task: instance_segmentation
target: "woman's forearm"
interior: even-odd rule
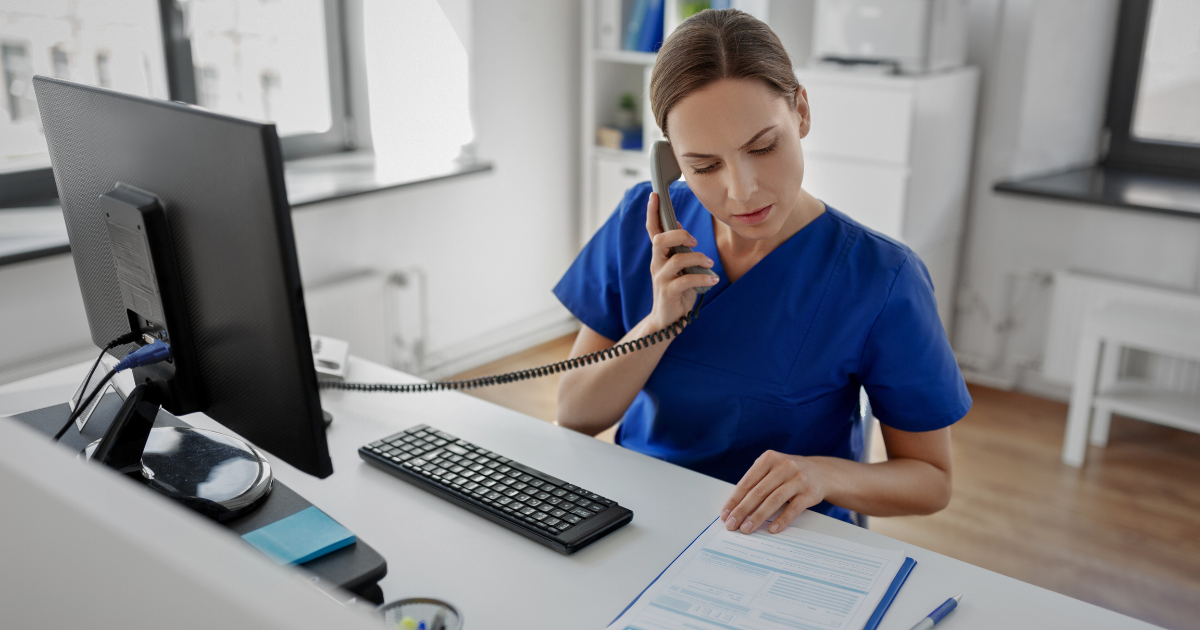
[[[907,458],[892,459],[884,462],[870,464],[832,457],[811,457],[811,461],[824,469],[824,477],[826,485],[825,500],[831,503],[859,513],[875,516],[929,514],[939,511],[948,505],[951,494],[951,473],[925,461]]]
[[[646,383],[671,342],[666,340],[630,353],[565,372],[559,383],[557,419],[558,424],[589,435],[595,435],[617,423]],[[616,343],[622,343],[643,337],[658,330],[644,319]],[[605,343],[598,347],[583,348],[582,355],[617,344]]]

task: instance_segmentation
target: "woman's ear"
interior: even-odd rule
[[[803,86],[797,86],[795,94],[796,111],[799,119],[799,134],[802,139],[807,136],[811,127],[811,112],[806,91]]]

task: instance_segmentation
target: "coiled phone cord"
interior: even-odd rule
[[[364,392],[411,393],[469,389],[509,383],[545,376],[596,363],[648,347],[660,341],[665,341],[677,336],[698,317],[698,313],[704,294],[700,294],[694,308],[675,322],[662,329],[637,339],[621,343],[605,349],[546,365],[508,373],[461,380],[439,381],[412,384],[366,383],[353,383],[331,380],[319,380],[319,388]]]

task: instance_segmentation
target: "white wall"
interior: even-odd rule
[[[1116,0],[971,0],[971,62],[985,69],[971,199],[960,284],[954,345],[965,370],[974,380],[1060,397],[1066,392],[1041,382],[1038,371],[1044,346],[1051,286],[1048,273],[1066,268],[1186,289],[1200,289],[1200,221],[995,193],[991,186],[999,180],[1059,170],[1094,162],[1098,154],[1116,26]]]
[[[434,374],[444,374],[473,365],[571,330],[570,316],[549,292],[575,255],[578,141],[579,3],[522,1],[473,3],[472,100],[476,129],[476,154],[496,165],[490,173],[353,198],[294,213],[297,247],[306,284],[362,267],[423,269],[427,280],[430,318],[427,363]]]

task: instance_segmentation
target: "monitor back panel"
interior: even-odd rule
[[[178,104],[38,77],[34,82],[93,341],[100,347],[129,329],[98,198],[120,181],[157,195],[164,206],[180,272],[209,416],[305,472],[323,477],[332,472],[322,421],[278,140],[274,125],[241,120]]]

